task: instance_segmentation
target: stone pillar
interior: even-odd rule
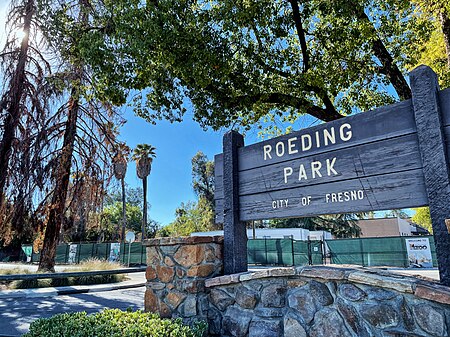
[[[147,260],[147,268],[146,272],[147,286],[145,297],[145,311],[159,313],[161,317],[183,317],[185,321],[206,318],[208,306],[205,291],[205,279],[223,275],[223,236],[199,237],[165,238],[152,239],[145,241]]]

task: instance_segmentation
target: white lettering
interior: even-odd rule
[[[276,154],[278,157],[282,157],[283,156],[285,151],[284,144],[283,142],[278,142],[276,145]]]
[[[331,161],[328,159],[326,160],[327,168],[327,175],[330,176],[331,176],[332,171],[334,175],[338,175],[337,171],[333,167],[336,161],[336,157],[334,157]]]
[[[335,130],[332,126],[329,132],[327,129],[324,129],[324,145],[327,146],[329,145],[329,141],[331,144],[335,144],[336,142],[335,134]]]
[[[311,149],[312,147],[312,140],[310,135],[306,134],[305,134],[301,136],[302,147],[302,151],[307,151]],[[308,144],[306,144],[306,139],[307,141]]]
[[[303,164],[301,164],[299,168],[299,176],[298,180],[301,181],[303,179],[307,180],[307,176],[306,171]]]
[[[266,145],[263,147],[264,153],[264,160],[267,160],[267,158],[272,159],[272,157],[270,153],[272,150],[272,146],[270,145]]]
[[[347,123],[341,125],[340,130],[340,136],[341,140],[345,141],[349,141],[352,137],[351,125]],[[345,132],[344,129],[348,129],[349,130]]]
[[[284,181],[286,185],[287,181],[287,177],[291,175],[292,175],[293,171],[294,170],[290,167],[285,167],[284,170]]]
[[[288,153],[290,154],[294,154],[298,153],[298,151],[296,148],[295,150],[296,144],[292,142],[295,142],[297,139],[297,137],[293,137],[293,138],[288,139]]]
[[[316,140],[316,147],[319,148],[320,148],[320,141],[319,132],[317,131],[315,132]]]
[[[322,177],[322,174],[320,172],[321,166],[322,168],[322,163],[319,161],[313,161],[315,162],[311,162],[311,166],[312,176],[313,179],[316,178],[316,174],[320,177]]]
[[[354,190],[350,191],[346,191],[342,192],[330,193],[325,194],[325,201],[326,203],[335,202],[345,202],[364,199],[364,191],[362,190]]]

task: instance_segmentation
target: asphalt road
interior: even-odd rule
[[[144,308],[144,297],[145,287],[101,292],[60,296],[49,298],[31,298],[9,299],[0,299],[0,337],[20,336],[28,331],[30,323],[38,318],[49,317],[59,313],[81,311],[92,313],[100,311],[105,308],[117,308],[123,310],[130,308],[136,310]]]

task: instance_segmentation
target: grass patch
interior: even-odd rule
[[[30,326],[30,331],[22,337],[70,337],[77,336],[81,337],[102,336],[120,337],[124,336],[143,337],[203,337],[207,328],[206,322],[197,322],[191,327],[184,325],[180,319],[171,320],[167,319],[161,319],[158,315],[151,313],[124,311],[116,309],[108,309],[101,312],[89,315],[83,312],[59,314],[49,318],[36,320]]]
[[[26,289],[33,288],[54,287],[97,284],[114,283],[124,281],[127,277],[123,274],[113,274],[111,275],[95,275],[74,277],[70,277],[54,279],[24,280],[20,280],[14,281],[8,284],[8,287],[12,289]],[[75,266],[64,269],[62,272],[75,272],[96,271],[120,269],[124,267],[117,263],[108,263],[110,262],[95,259],[91,259],[82,262]],[[31,272],[28,271],[24,272],[9,273],[12,274],[22,274],[24,273],[31,274]]]

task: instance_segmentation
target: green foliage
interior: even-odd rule
[[[197,197],[205,199],[210,205],[213,210],[214,208],[214,192],[215,188],[214,181],[214,161],[209,161],[207,157],[203,152],[199,151],[191,160],[192,164],[192,185]]]
[[[156,119],[181,120],[189,101],[192,105],[195,119],[203,125],[216,128],[240,125],[248,127],[265,119],[279,119],[292,124],[305,113],[326,120],[393,102],[396,98],[387,89],[392,83],[389,70],[403,65],[405,47],[412,39],[410,26],[416,21],[410,2],[402,0],[376,1],[327,1],[317,0],[299,3],[295,1],[273,0],[250,1],[242,0],[211,2],[176,0],[147,1],[110,0],[105,2],[98,24],[103,30],[91,31],[80,48],[80,52],[92,68],[98,80],[97,88],[114,101],[123,102],[128,90],[141,90],[132,103],[137,114],[154,123]],[[374,41],[381,43],[390,57],[382,59],[374,46]],[[294,17],[298,8],[299,19]],[[101,32],[108,36],[102,39]]]
[[[275,219],[270,221],[270,226],[277,228],[304,228],[312,231],[317,230],[323,230],[328,231],[333,235],[338,238],[359,237],[361,232],[360,228],[357,224],[358,216],[354,214],[339,214],[335,215],[327,215],[316,217],[295,218],[285,219]]]
[[[197,203],[193,202],[183,203],[181,205],[176,211],[176,217],[175,221],[157,232],[157,236],[163,237],[168,236],[188,236],[194,232],[210,231],[215,229],[214,226],[214,212],[209,203],[206,199],[200,198]]]
[[[440,86],[444,88],[450,87],[450,50],[446,49],[441,18],[441,14],[450,17],[450,7],[449,2],[440,0],[434,1],[415,0],[411,2],[417,7],[413,15],[416,17],[415,25],[411,25],[411,29],[414,35],[414,42],[405,46],[405,52],[408,56],[406,66],[410,69],[422,64],[428,65],[437,73]],[[449,35],[446,39],[450,39]]]
[[[138,311],[134,312],[128,311],[124,312],[117,309],[110,309],[89,315],[85,312],[68,313],[56,315],[50,318],[36,320],[30,326],[30,331],[23,337],[89,337],[98,336],[121,337],[202,337],[206,329],[206,324],[203,322],[196,323],[193,328],[182,324],[181,319],[172,320],[166,319],[161,319],[155,314]]]
[[[433,233],[432,223],[430,213],[429,207],[421,207],[419,208],[413,208],[413,211],[415,211],[415,214],[413,215],[411,220],[415,223],[423,227],[429,231],[431,233]]]
[[[151,145],[147,144],[138,144],[134,150],[133,149],[132,160],[138,161],[142,158],[146,158],[151,159],[156,158],[156,154],[155,152],[156,148]]]

